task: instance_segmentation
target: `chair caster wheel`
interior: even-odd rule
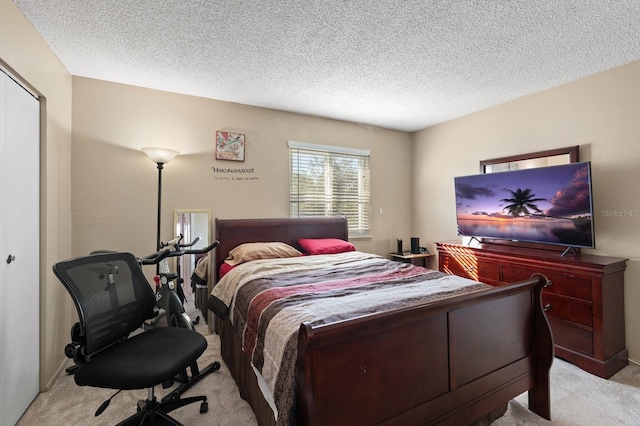
[[[219,370],[221,366],[219,362],[217,361],[216,360],[213,364],[212,370],[213,369],[215,371]]]
[[[180,399],[180,393],[178,391],[174,391],[171,393],[170,400],[176,400]]]
[[[208,412],[208,402],[202,402],[200,408],[200,413],[202,414]]]

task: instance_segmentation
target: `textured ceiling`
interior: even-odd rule
[[[338,119],[404,131],[414,131],[523,96],[640,59],[640,1],[594,0],[404,0],[248,0],[13,0],[73,75],[81,76],[233,102]]]

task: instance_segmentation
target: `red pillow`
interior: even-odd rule
[[[307,253],[312,255],[323,254],[335,254],[357,250],[354,245],[346,241],[339,239],[327,238],[329,239],[299,239],[298,242],[301,248]]]
[[[232,269],[235,267],[224,262],[223,262],[220,267],[219,274],[219,279],[221,279],[227,273]]]

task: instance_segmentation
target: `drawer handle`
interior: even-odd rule
[[[543,309],[544,309],[545,312],[549,311],[550,309],[551,311],[552,305],[550,303],[546,303],[548,304],[545,304]]]
[[[546,284],[545,282],[544,288],[546,288],[552,286],[552,281],[548,279],[547,278]]]
[[[476,269],[476,267],[468,267],[464,268],[466,272],[474,272]]]

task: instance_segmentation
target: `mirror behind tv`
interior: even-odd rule
[[[545,167],[459,177],[454,178],[456,195],[456,211],[458,235],[479,238],[485,238],[502,241],[533,243],[566,247],[565,253],[582,248],[595,248],[595,242],[593,228],[593,209],[590,162],[582,162]]]

